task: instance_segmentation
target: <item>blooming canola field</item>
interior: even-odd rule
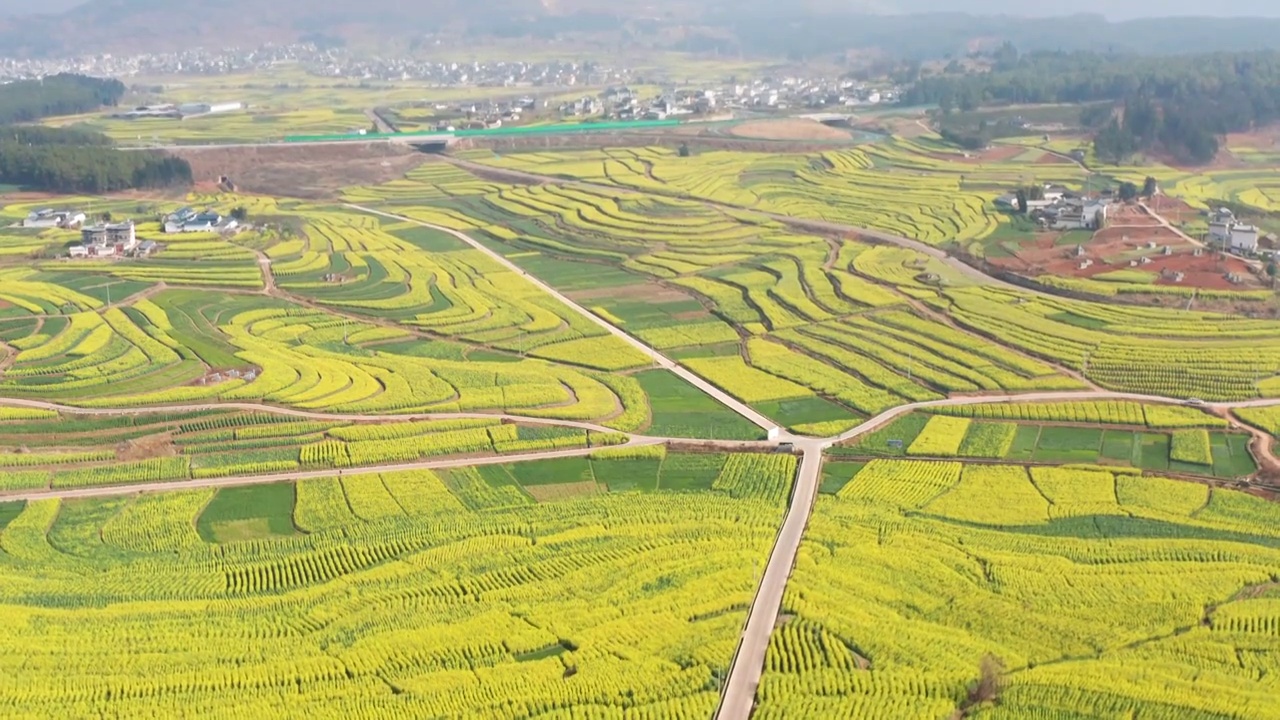
[[[6,656],[18,660],[0,679],[0,709],[8,718],[106,714],[123,717],[309,714],[318,717],[527,717],[590,712],[658,718],[706,718],[716,704],[716,677],[725,673],[752,590],[752,569],[767,552],[795,464],[767,455],[603,456],[569,465],[549,461],[443,472],[416,471],[315,479],[292,484],[171,492],[117,498],[0,504],[0,619]]]
[[[390,184],[347,188],[328,201],[195,192],[185,204],[246,213],[252,226],[232,235],[163,236],[156,218],[179,202],[95,199],[164,244],[152,258],[55,260],[78,235],[67,230],[0,229],[0,641],[10,662],[0,681],[0,714],[12,716],[314,715],[318,717],[708,718],[733,680],[761,670],[754,717],[1274,719],[1280,687],[1280,509],[1264,497],[1280,395],[1280,321],[1258,314],[1100,301],[1007,285],[936,250],[980,243],[1008,222],[989,201],[1024,175],[1079,185],[1075,164],[976,161],[924,137],[804,154],[626,148],[434,157]],[[771,612],[765,585],[785,575],[796,552],[760,668],[744,666],[747,621]],[[13,223],[39,205],[24,198],[0,210]],[[798,545],[788,547],[783,521],[808,520]]]

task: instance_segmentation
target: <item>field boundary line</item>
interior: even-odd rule
[[[465,243],[511,271],[516,273],[545,293],[555,298],[606,331],[652,359],[658,366],[675,374],[756,425],[768,431],[779,429],[776,423],[646,344],[596,315],[503,256],[461,231],[393,213],[349,203],[345,206],[369,214],[411,223],[445,233]]]

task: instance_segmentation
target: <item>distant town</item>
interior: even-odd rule
[[[541,61],[456,62],[358,56],[342,49],[323,49],[307,43],[247,49],[202,50],[126,56],[108,54],[58,59],[28,59],[0,58],[0,82],[39,78],[64,73],[138,80],[168,76],[213,76],[263,71],[293,64],[311,76],[363,82],[415,82],[437,87],[490,87],[520,89],[611,88],[605,94],[589,94],[556,107],[562,116],[577,117],[600,115],[614,119],[657,118],[751,108],[816,110],[893,103],[901,93],[901,87],[886,83],[866,83],[835,77],[767,73],[753,78],[728,78],[724,82],[700,84],[593,62]],[[157,116],[180,118],[240,109],[235,102],[152,106],[122,110],[119,115],[131,118]],[[480,122],[509,121],[536,107],[533,97],[514,102],[453,106],[458,112]],[[643,96],[629,88],[647,85],[665,88],[658,96]]]

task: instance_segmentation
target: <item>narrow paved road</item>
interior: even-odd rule
[[[341,476],[353,476],[401,471],[475,466],[585,456],[601,448],[576,448],[572,449],[502,456],[447,458],[372,467],[315,470],[263,475],[200,479],[185,481],[146,483],[88,488],[43,490],[7,493],[0,493],[0,502],[123,496],[144,492],[159,492],[255,485]],[[629,443],[611,447],[640,447],[660,444],[665,441],[658,438],[635,438]]]
[[[355,204],[348,204],[347,207],[371,214],[407,222],[448,234],[476,249],[513,272],[523,276],[531,284],[560,301],[606,331],[649,357],[659,366],[677,375],[760,427],[769,430],[778,427],[776,423],[675,362],[661,353],[589,311],[554,288],[531,275],[514,263],[461,231],[399,215]]]
[[[386,135],[392,135],[398,133],[397,129],[391,126],[377,109],[366,109],[365,114],[366,118],[370,120],[377,132]]]
[[[253,251],[257,257],[257,261],[264,280],[263,294],[272,295],[277,289],[274,274],[272,268],[272,260],[263,250],[254,249]]]
[[[1044,402],[1106,400],[1128,400],[1142,403],[1184,405],[1188,404],[1187,399],[1172,398],[1134,393],[1099,390],[1061,391],[951,398],[913,403],[893,408],[828,441],[827,446],[848,440],[875,429],[892,419],[915,410],[936,407],[949,407],[980,404],[1019,402]],[[1202,403],[1203,408],[1210,410],[1229,410],[1253,407],[1264,407],[1280,405],[1280,398],[1222,403]]]
[[[517,423],[566,427],[604,433],[618,433],[618,430],[591,423],[577,421],[493,413],[446,413],[382,414],[378,415],[331,413],[308,411],[256,403],[234,402],[106,408],[79,407],[28,399],[0,398],[0,405],[49,410],[72,414],[100,416],[140,415],[162,413],[180,413],[206,411],[233,410],[274,414],[309,420],[344,422],[395,422],[460,419],[492,419],[497,418]]]
[[[824,444],[819,441],[805,441],[802,446],[803,454],[789,507],[757,589],[739,645],[733,658],[716,717],[745,719],[750,716],[764,665],[767,648],[779,614],[786,585],[795,564],[796,555],[817,495]]]

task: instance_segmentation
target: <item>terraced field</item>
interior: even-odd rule
[[[1038,177],[1043,181],[1082,184],[1083,174],[1075,165],[1039,165],[1014,161],[986,164],[973,161],[964,154],[927,138],[890,140],[814,155],[779,155],[767,153],[705,152],[684,159],[671,149],[612,150],[571,153],[506,155],[485,162],[497,167],[564,176],[662,194],[673,194],[788,215],[881,229],[935,244],[980,240],[995,231],[1004,220],[990,205],[991,200],[1024,177]]]
[[[552,184],[498,188],[448,164],[428,164],[394,187],[351,190],[348,197],[426,222],[464,229],[526,270],[543,278],[635,336],[685,362],[688,367],[797,432],[828,436],[898,403],[939,398],[950,393],[1024,392],[1095,387],[1179,398],[1232,401],[1278,396],[1280,323],[1232,316],[1071,300],[981,282],[934,257],[906,247],[802,234],[775,216],[663,193],[604,189],[598,185]],[[585,161],[570,163],[559,154],[495,158],[494,163],[604,182],[587,171]],[[638,151],[604,151],[609,155],[659,153]],[[409,207],[413,195],[435,198]]]
[[[194,195],[192,206],[244,209],[263,226],[233,236],[172,237],[153,259],[53,261],[74,234],[6,229],[0,238],[0,618],[11,667],[0,684],[0,712],[17,716],[277,715],[514,717],[811,717],[1067,717],[1274,718],[1280,513],[1265,499],[1280,388],[1280,322],[1260,317],[1074,300],[1010,287],[953,262],[927,245],[978,242],[1004,222],[988,205],[991,194],[1021,177],[1032,157],[989,166],[918,138],[808,156],[621,150],[488,157],[492,167],[585,180],[512,183],[516,177],[430,161],[390,185],[349,188],[332,204],[236,195]],[[100,201],[156,236],[155,218],[177,202]],[[1037,176],[1075,183],[1075,165],[1052,164]],[[0,212],[15,221],[35,206],[23,201]],[[862,224],[928,244],[856,231]]]
[[[0,394],[91,406],[144,406],[188,402],[251,401],[347,413],[502,411],[535,417],[606,421],[629,430],[641,429],[647,412],[643,391],[630,376],[599,373],[648,368],[650,360],[482,255],[445,236],[342,211],[299,207],[309,218],[304,237],[273,232],[243,234],[229,240],[163,236],[167,247],[154,259],[117,262],[67,261],[2,269],[0,328],[6,358]],[[241,198],[203,198],[207,203],[241,203]],[[154,233],[153,225],[139,225],[139,233]],[[290,212],[268,204],[254,209]],[[52,232],[41,240],[63,241]]]

